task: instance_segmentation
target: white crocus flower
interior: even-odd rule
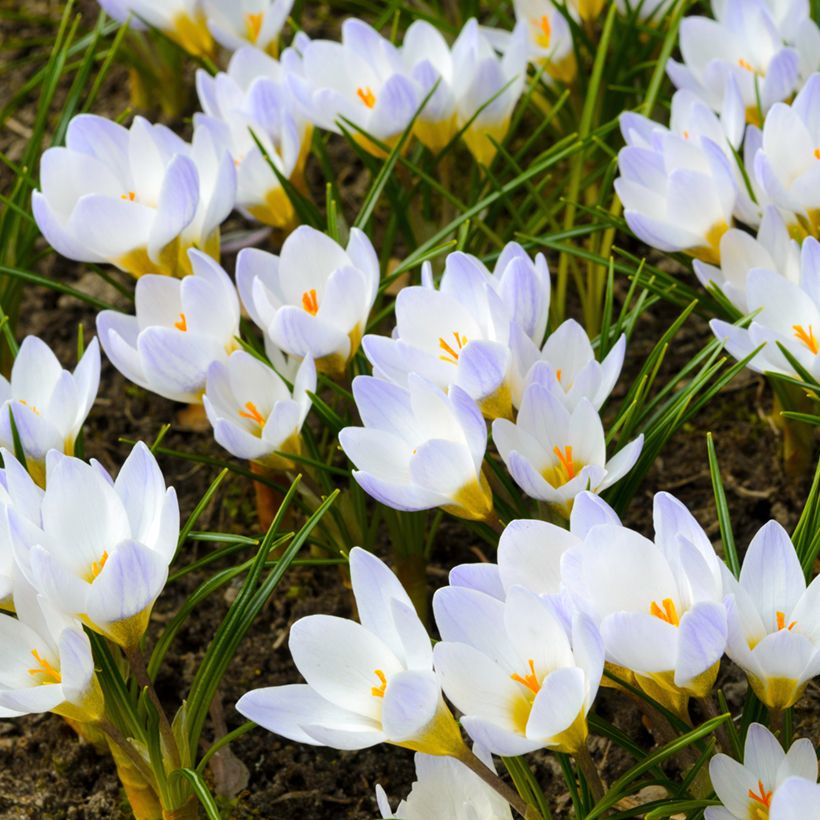
[[[131,316],[112,310],[102,311],[97,318],[97,329],[103,349],[116,368],[128,379],[139,386],[172,400],[191,403],[200,401],[205,387],[207,371],[212,362],[225,360],[237,347],[236,338],[239,334],[239,301],[233,284],[225,272],[213,259],[197,251],[190,251],[194,274],[181,280],[151,275],[143,277],[137,282],[135,294],[135,315]]]
[[[278,52],[278,37],[293,7],[293,0],[203,0],[204,10],[207,16],[207,25],[215,40],[225,48],[234,51],[249,45],[276,56]]]
[[[684,715],[688,696],[703,696],[711,690],[726,643],[727,630],[723,596],[721,564],[701,527],[679,501],[665,493],[658,493],[654,503],[655,543],[627,528],[607,523],[589,529],[582,545],[565,551],[561,566],[562,581],[574,605],[600,625],[608,662],[634,674],[636,683],[659,702]]]
[[[294,208],[268,162],[272,162],[284,177],[301,184],[310,141],[311,128],[295,108],[286,82],[284,65],[251,47],[244,47],[233,54],[226,72],[214,76],[201,69],[197,72],[196,81],[198,96],[204,113],[194,115],[195,128],[209,131],[214,141],[230,154],[236,166],[237,183],[236,204],[247,215],[274,227],[290,228],[295,220]],[[254,134],[264,147],[267,157],[254,141]]]
[[[102,718],[104,710],[103,695],[96,676],[90,643],[79,622],[60,613],[22,580],[15,586],[14,605],[17,618],[0,613],[0,655],[4,658],[0,670],[0,718],[32,713],[52,712],[81,723],[94,722]]]
[[[183,276],[190,271],[186,250],[195,246],[216,257],[219,247],[219,226],[233,208],[236,182],[235,168],[228,152],[219,150],[209,134],[203,131],[189,145],[164,126],[151,124],[137,116],[129,129],[99,116],[85,114],[74,117],[68,125],[65,147],[53,147],[42,153],[40,169],[42,191],[32,193],[32,208],[37,224],[50,244],[64,256],[82,262],[109,263],[137,277],[150,272]]]
[[[543,67],[548,76],[565,83],[572,83],[577,71],[577,64],[573,44],[571,28],[566,18],[551,0],[514,0],[513,5],[517,22],[524,24],[527,35],[527,45],[530,62],[537,68]],[[500,33],[494,31],[493,36],[498,37]]]
[[[738,580],[726,572],[725,584],[729,631],[726,654],[746,672],[752,688],[760,700],[771,709],[784,709],[793,705],[802,695],[809,681],[820,673],[820,578],[816,578],[807,588],[804,574],[790,538],[777,522],[771,520],[759,530],[750,544]]]
[[[238,712],[273,732],[300,743],[329,746],[340,749],[361,749],[385,742],[433,755],[459,755],[466,751],[455,721],[445,705],[432,666],[432,650],[430,640],[399,580],[377,557],[355,546],[350,553],[351,582],[361,623],[326,615],[312,615],[300,619],[290,628],[289,647],[295,664],[307,683],[257,689],[244,694],[237,704]]]
[[[0,447],[14,451],[14,442],[11,415],[30,471],[38,480],[42,478],[45,456],[49,449],[56,449],[71,455],[78,435],[96,397],[100,379],[100,361],[99,344],[96,338],[92,340],[73,372],[65,371],[49,347],[36,336],[28,336],[24,340],[14,361],[10,382],[0,375]]]
[[[284,241],[279,257],[256,249],[246,249],[240,252],[237,262],[237,284],[245,307],[273,345],[289,354],[300,357],[312,356],[318,370],[332,374],[340,374],[358,349],[369,314],[378,292],[379,278],[379,262],[370,240],[360,229],[351,229],[346,249],[317,229],[301,225]]]
[[[600,635],[588,616],[575,615],[569,634],[545,601],[526,589],[513,586],[504,602],[465,587],[447,587],[436,591],[433,601],[435,617],[443,640],[434,648],[434,664],[445,694],[463,714],[461,723],[472,738],[490,751],[503,756],[522,755],[544,747],[575,754],[584,744],[587,736],[586,716],[597,692],[604,666],[604,650]]]
[[[233,455],[272,468],[292,469],[295,464],[281,453],[301,454],[301,428],[312,404],[308,392],[316,392],[316,371],[310,356],[303,360],[296,374],[292,392],[276,371],[245,351],[237,350],[224,362],[213,362],[208,370],[203,403],[207,416],[213,427],[216,441]]]
[[[26,580],[54,606],[129,650],[137,646],[146,628],[154,602],[163,589],[179,535],[179,512],[175,489],[167,488],[155,458],[143,443],[136,444],[114,481],[98,463],[88,464],[52,450],[46,458],[46,489],[42,498],[40,522],[36,522],[13,505],[8,512],[16,559]]]
[[[815,236],[820,236],[820,128],[820,73],[814,73],[791,104],[779,103],[771,108],[763,125],[762,146],[755,156],[754,167],[756,176],[761,186],[774,204],[783,209],[793,212],[803,230]]]
[[[572,411],[568,410],[554,389],[533,382],[525,390],[516,422],[500,419],[493,421],[493,439],[500,455],[515,481],[527,495],[551,504],[562,514],[569,516],[575,496],[583,490],[602,491],[623,477],[635,464],[643,445],[643,435],[633,440],[610,459],[606,459],[605,435],[600,417],[589,400],[583,397]]]
[[[376,785],[376,798],[382,818],[396,818],[400,820],[513,820],[509,804],[472,771],[459,761],[451,758],[417,753],[414,758],[416,778],[406,799],[400,802],[395,810],[391,809],[387,796],[380,785]],[[495,768],[491,755],[476,743],[473,749],[475,755],[495,774]]]
[[[472,520],[488,520],[493,512],[492,494],[482,467],[487,438],[485,423],[477,406],[460,388],[454,387],[446,394],[436,386],[416,374],[410,374],[407,389],[374,377],[360,376],[353,379],[353,393],[364,427],[346,427],[339,434],[340,444],[356,468],[352,475],[367,493],[382,503],[395,509],[410,511],[440,507],[457,516]]]
[[[820,378],[820,254],[820,242],[809,236],[803,243],[800,256],[800,284],[788,280],[776,270],[764,268],[752,268],[746,276],[746,308],[755,315],[747,329],[719,320],[711,320],[710,325],[716,337],[725,341],[727,350],[737,359],[745,358],[761,345],[766,344],[746,366],[758,372],[776,372],[794,375],[794,369],[777,345],[782,345],[798,362],[816,378]]]
[[[421,101],[416,83],[406,74],[399,50],[372,27],[357,18],[347,18],[342,25],[341,42],[326,40],[304,40],[301,44],[303,74],[288,74],[288,82],[309,120],[319,127],[338,133],[344,128],[364,149],[376,155],[382,155],[383,151],[369,137],[374,138],[389,146],[394,145],[410,123]]]
[[[800,817],[806,820],[816,820],[818,803],[804,803],[807,812],[798,813],[792,800],[801,800],[805,794],[814,794],[816,801],[818,762],[812,742],[806,738],[797,739],[786,753],[776,737],[764,726],[753,722],[747,731],[742,764],[722,753],[714,756],[710,762],[709,771],[713,786],[723,806],[706,808],[705,820],[795,820]]]

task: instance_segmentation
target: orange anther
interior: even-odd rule
[[[575,477],[575,466],[573,461],[572,446],[566,445],[563,451],[557,446],[553,447],[553,452],[563,468],[567,476],[567,481]]]
[[[752,800],[760,804],[768,810],[769,809],[772,797],[772,791],[766,791],[761,779],[758,782],[758,790],[757,794],[750,789],[748,791],[748,797]]]
[[[443,337],[439,337],[439,348],[446,353],[438,357],[442,360],[454,364],[458,363],[459,357],[459,352],[468,341],[465,336],[460,335],[458,331],[453,332],[457,350],[446,341]]]
[[[371,693],[373,697],[383,698],[384,696],[387,684],[386,676],[382,670],[376,669],[374,673],[380,682],[380,686],[371,688]]]
[[[820,345],[814,333],[812,325],[808,325],[808,331],[806,331],[802,325],[793,325],[794,334],[797,339],[802,343],[815,355],[817,355],[820,349]]]
[[[533,18],[531,22],[536,29],[535,40],[540,47],[545,49],[549,47],[551,39],[551,24],[548,16],[544,15],[539,18]]]
[[[535,672],[533,659],[529,659],[528,663],[530,671],[528,674],[523,677],[515,673],[511,675],[511,679],[525,686],[537,695],[541,687]]]
[[[781,611],[776,611],[776,619],[777,627],[778,631],[779,631],[785,628],[787,631],[791,631],[796,625],[797,621],[791,621],[787,627],[785,617],[785,613]]]
[[[260,426],[264,426],[265,422],[265,418],[258,410],[253,402],[247,401],[244,406],[247,410],[239,410],[238,413],[240,417],[249,419]]]
[[[56,683],[61,683],[62,678],[60,672],[53,667],[48,660],[41,657],[37,649],[32,649],[31,653],[37,662],[38,666],[27,670],[30,675],[44,675],[51,678]]]
[[[315,316],[319,309],[316,291],[315,289],[311,289],[302,294],[302,308],[311,315]]]
[[[262,26],[264,14],[260,12],[261,13],[247,13],[245,17],[249,38],[253,43],[257,40]]]
[[[179,313],[180,318],[179,321],[175,322],[174,325],[175,328],[183,332],[187,332],[187,321],[186,317],[184,313]]]
[[[134,191],[130,191],[126,194],[122,194],[120,199],[131,201],[131,202],[135,201],[136,195]]]
[[[92,581],[97,578],[102,571],[109,557],[107,551],[104,551],[99,561],[92,562],[91,567],[91,571]]]
[[[675,603],[671,598],[666,598],[662,600],[662,609],[654,600],[651,604],[650,609],[650,614],[674,626],[678,626],[680,622]]]
[[[376,105],[376,97],[370,86],[357,88],[357,95],[364,105],[371,109]]]

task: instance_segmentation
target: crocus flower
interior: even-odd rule
[[[307,683],[256,689],[244,694],[237,704],[237,711],[271,731],[298,742],[344,749],[361,749],[385,742],[433,755],[458,755],[465,750],[457,725],[444,703],[432,666],[431,642],[399,580],[378,558],[356,546],[350,551],[350,569],[352,586],[361,623],[326,615],[311,615],[297,620],[290,629],[289,646],[294,662]]]
[[[136,276],[151,273],[182,275],[190,272],[186,249],[195,247],[218,256],[220,223],[228,216],[234,204],[236,180],[234,165],[227,151],[220,151],[208,132],[202,130],[189,145],[164,126],[151,124],[137,116],[129,129],[98,116],[85,114],[73,117],[67,129],[66,146],[49,148],[42,154],[40,170],[42,191],[32,193],[32,208],[37,224],[50,244],[64,256],[82,262],[109,263]]]
[[[516,423],[501,418],[493,421],[493,439],[500,455],[515,481],[527,495],[549,503],[568,517],[575,496],[583,490],[602,491],[623,477],[635,464],[643,445],[642,435],[633,440],[610,459],[606,459],[605,436],[600,417],[590,401],[583,397],[570,412],[555,391],[539,383],[532,383],[525,389]]]
[[[578,752],[587,737],[586,717],[597,692],[604,665],[604,650],[600,635],[590,619],[584,615],[574,616],[569,636],[546,602],[533,593],[516,585],[503,603],[483,593],[461,587],[447,587],[436,591],[433,601],[435,617],[443,640],[434,648],[434,665],[446,695],[464,715],[460,721],[471,737],[496,755],[515,756],[545,747],[568,753]]]
[[[49,449],[56,449],[71,455],[78,435],[96,397],[99,384],[100,370],[99,344],[96,338],[91,341],[73,373],[63,369],[55,355],[43,341],[34,336],[27,336],[23,342],[13,364],[10,382],[0,375],[0,447],[14,451],[14,441],[11,420],[12,415],[28,468],[36,478],[42,479],[45,456]]]
[[[8,511],[16,559],[26,580],[54,606],[126,648],[135,648],[145,631],[152,607],[167,580],[168,566],[176,550],[179,527],[179,512],[175,490],[167,487],[152,453],[142,442],[137,444],[127,458],[114,481],[99,464],[89,464],[52,450],[46,458],[46,489],[42,499],[40,522],[32,522],[26,514],[11,506]],[[4,452],[4,460],[13,458]]]
[[[52,712],[79,722],[95,722],[103,716],[103,695],[96,676],[90,643],[79,622],[61,614],[22,581],[15,588],[15,618],[0,613],[0,653],[4,659],[0,671],[0,717],[10,717],[31,713]]]
[[[234,51],[249,45],[276,56],[278,52],[278,37],[293,6],[293,0],[232,0],[204,0],[204,9],[207,16],[208,28],[216,41],[225,48]]]
[[[760,372],[772,371],[794,375],[794,369],[777,345],[782,345],[802,366],[816,377],[820,377],[820,344],[817,339],[820,332],[820,243],[811,237],[804,239],[800,256],[800,282],[795,284],[775,270],[764,268],[752,268],[746,276],[746,308],[755,314],[747,329],[719,320],[711,320],[710,325],[717,338],[725,340],[727,350],[738,359],[746,357],[761,345],[766,344],[747,365],[750,369]]]
[[[416,753],[414,758],[416,778],[406,799],[400,802],[395,810],[391,810],[387,796],[380,785],[376,786],[377,802],[382,818],[396,818],[400,820],[513,820],[509,804],[482,780],[459,761],[451,758]],[[474,747],[474,753],[491,771],[495,772],[492,756],[477,743]]]
[[[317,126],[336,133],[342,133],[342,127],[365,149],[377,155],[384,153],[369,137],[374,138],[389,146],[394,145],[410,123],[421,101],[416,83],[407,75],[398,49],[368,24],[354,18],[347,18],[342,25],[341,42],[325,40],[306,40],[301,43],[303,74],[289,74],[288,80],[307,117]]]
[[[319,371],[335,374],[343,372],[348,362],[358,349],[368,316],[378,291],[379,265],[375,250],[366,235],[358,229],[351,229],[346,249],[313,227],[300,226],[284,241],[279,257],[256,249],[246,249],[240,252],[237,262],[237,283],[243,303],[251,316],[275,346],[292,355],[302,357],[311,355]]]
[[[760,529],[751,542],[745,556],[739,579],[726,572],[725,585],[727,596],[728,629],[727,655],[745,671],[753,690],[762,702],[772,709],[784,709],[793,705],[802,695],[809,681],[820,673],[820,578],[816,578],[807,588],[804,574],[790,538],[777,522],[770,521]]]
[[[292,393],[277,372],[246,351],[236,350],[225,362],[215,361],[209,366],[203,403],[207,416],[213,427],[216,441],[234,456],[247,459],[270,468],[291,469],[295,464],[281,453],[301,454],[300,431],[312,403],[307,391],[316,392],[316,371],[310,356],[303,360],[296,374]]]
[[[769,816],[770,820],[820,820],[820,784],[814,783],[802,777],[791,776],[784,781],[772,798]]]
[[[128,379],[139,386],[175,401],[199,402],[205,388],[207,371],[212,362],[225,360],[237,346],[236,339],[239,333],[239,305],[235,287],[225,272],[214,260],[193,249],[190,253],[193,275],[180,280],[151,275],[143,277],[137,282],[135,297],[136,316],[109,310],[103,311],[97,316],[97,328],[103,349],[116,368]]]
[[[762,146],[755,156],[754,169],[760,184],[775,205],[794,213],[801,227],[810,234],[820,237],[820,118],[816,115],[820,107],[820,73],[814,73],[791,104],[779,103],[772,106],[763,124]]]
[[[301,182],[310,141],[311,128],[296,109],[286,83],[284,66],[260,51],[250,47],[243,47],[233,54],[226,72],[214,76],[201,69],[197,72],[196,82],[199,99],[204,112],[194,116],[195,128],[209,130],[215,143],[230,154],[236,166],[237,183],[236,204],[245,214],[275,227],[287,228],[293,225],[295,213],[292,205],[268,161],[272,162],[283,176],[297,183]],[[254,134],[265,149],[265,154],[254,140]]]
[[[806,738],[795,740],[786,753],[772,733],[765,726],[753,722],[748,729],[744,746],[743,765],[723,753],[714,756],[710,762],[709,771],[714,789],[723,806],[706,808],[706,820],[726,820],[754,818],[770,818],[774,820],[793,820],[800,817],[807,819],[816,817],[817,803],[805,803],[808,813],[792,813],[798,807],[791,804],[791,799],[799,799],[807,793],[817,795],[817,782],[818,761],[812,742]]]
[[[529,60],[537,67],[543,67],[548,76],[565,83],[573,82],[577,69],[572,34],[568,21],[554,3],[549,0],[514,0],[513,5],[517,21],[525,24],[528,37]]]
[[[492,494],[482,468],[487,436],[485,423],[476,404],[459,387],[452,387],[447,394],[417,374],[410,374],[406,389],[374,377],[358,376],[353,381],[353,393],[364,427],[345,427],[338,436],[342,448],[355,466],[354,478],[367,493],[382,503],[395,509],[410,511],[441,507],[455,515],[471,520],[489,519],[493,509]]]
[[[604,639],[607,661],[635,674],[635,680],[650,696],[683,714],[689,696],[704,696],[712,687],[726,643],[727,630],[720,562],[702,528],[678,500],[666,493],[658,493],[654,502],[655,543],[627,528],[606,523],[589,529],[582,545],[568,549],[562,559],[561,578],[575,607],[595,620]]]

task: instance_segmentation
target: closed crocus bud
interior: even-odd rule
[[[137,277],[149,273],[183,275],[190,272],[186,250],[194,246],[216,256],[219,246],[219,226],[233,208],[236,181],[234,165],[227,151],[221,152],[207,133],[196,136],[190,146],[163,125],[153,125],[137,116],[129,129],[98,116],[85,114],[74,117],[68,125],[65,147],[52,147],[42,154],[40,172],[42,190],[32,193],[32,208],[37,224],[50,244],[64,256],[82,262],[109,263]]]
[[[13,506],[8,512],[16,560],[27,581],[52,605],[127,649],[136,647],[146,628],[154,602],[163,589],[179,535],[179,512],[175,490],[166,486],[161,472],[150,450],[142,443],[136,444],[114,481],[99,464],[89,464],[51,450],[46,461],[46,489],[42,499],[40,522],[35,522]]]
[[[781,710],[792,706],[802,695],[811,679],[820,674],[820,578],[816,578],[808,587],[798,558],[790,538],[777,522],[771,520],[754,536],[745,556],[739,579],[726,572],[725,583],[729,631],[726,651],[728,656],[746,672],[753,690],[760,700],[770,708]]]
[[[289,354],[300,357],[312,356],[318,371],[340,375],[358,349],[369,314],[378,292],[379,263],[371,242],[362,231],[352,228],[346,249],[320,231],[307,226],[300,226],[284,241],[279,257],[256,249],[246,249],[240,252],[237,262],[237,285],[245,307],[273,345]]]
[[[588,616],[574,616],[569,634],[546,602],[525,588],[513,586],[504,602],[468,588],[448,587],[438,590],[433,598],[435,617],[443,640],[434,648],[434,665],[446,695],[464,715],[460,722],[473,739],[495,754],[512,757],[546,747],[567,753],[574,753],[584,746],[587,734],[586,716],[597,692],[604,666],[604,650],[600,635]]]
[[[276,57],[278,50],[278,38],[293,6],[293,0],[222,0],[204,0],[203,5],[207,18],[208,28],[216,41],[225,48],[234,51],[245,46],[252,46]]]
[[[316,393],[316,370],[310,357],[303,360],[296,374],[292,392],[277,372],[249,353],[238,349],[224,362],[213,362],[209,368],[203,402],[206,413],[213,427],[216,441],[233,455],[272,469],[292,469],[295,463],[286,457],[288,453],[299,455],[301,451],[300,431],[312,403],[307,392]]]
[[[486,425],[477,406],[459,387],[452,387],[448,394],[416,374],[410,374],[406,389],[374,377],[360,376],[353,380],[353,393],[364,427],[345,427],[338,436],[342,448],[355,466],[354,478],[367,493],[382,503],[397,510],[412,511],[440,507],[456,516],[472,520],[489,520],[493,511],[492,493],[482,467],[487,438]]]
[[[529,59],[538,68],[543,67],[548,76],[565,83],[573,82],[577,69],[571,29],[567,20],[552,0],[514,0],[515,19],[526,26]]]
[[[551,504],[558,513],[568,517],[575,497],[584,489],[599,493],[622,478],[635,465],[644,443],[642,434],[628,444],[607,461],[604,429],[599,415],[588,399],[582,397],[574,409],[568,410],[557,391],[538,383],[531,383],[525,390],[516,422],[497,418],[493,423],[493,440],[508,470],[516,482],[527,495]]]
[[[194,274],[181,280],[151,275],[141,278],[137,283],[135,295],[136,316],[129,316],[116,311],[102,311],[97,318],[97,328],[103,349],[116,368],[128,379],[139,386],[172,400],[192,403],[201,401],[209,366],[214,362],[224,362],[237,346],[236,338],[239,334],[239,302],[233,283],[222,268],[207,255],[191,250],[190,255]]]
[[[237,704],[238,712],[269,730],[297,742],[346,749],[361,749],[385,742],[433,755],[460,755],[466,751],[455,721],[444,703],[438,683],[432,669],[432,646],[407,594],[395,576],[378,558],[355,546],[350,553],[351,581],[361,624],[335,616],[313,615],[298,620],[291,628],[289,646],[294,662],[307,683],[257,689],[245,694]]]
[[[706,820],[745,820],[749,818],[769,818],[773,820],[817,820],[820,790],[817,784],[818,761],[812,742],[806,738],[795,740],[786,753],[777,739],[766,727],[758,723],[752,723],[747,731],[742,764],[722,753],[715,755],[710,762],[709,773],[717,796],[723,805],[719,807],[708,807],[705,812]]]
[[[37,337],[28,336],[23,342],[13,364],[10,382],[0,375],[0,446],[14,451],[14,437],[11,422],[12,415],[29,471],[41,483],[44,476],[44,464],[46,453],[51,449],[56,449],[69,455],[73,454],[75,441],[96,397],[99,384],[100,364],[99,344],[96,338],[92,340],[73,372],[65,371],[49,347]]]

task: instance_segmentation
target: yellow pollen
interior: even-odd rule
[[[572,446],[566,445],[563,451],[556,445],[553,449],[553,453],[559,461],[567,477],[567,481],[575,477],[575,466],[573,461]]]
[[[650,609],[650,614],[674,626],[678,626],[680,622],[675,603],[671,598],[665,598],[662,602],[662,609],[654,600],[651,604]]]
[[[551,24],[548,16],[544,15],[539,18],[533,18],[531,21],[536,30],[534,39],[537,45],[544,49],[549,47],[551,40]]]
[[[251,42],[255,42],[259,35],[263,20],[263,13],[248,13],[245,15],[246,25]]]
[[[458,331],[454,331],[453,334],[458,351],[452,347],[443,337],[439,337],[439,348],[445,352],[445,354],[438,357],[443,361],[457,365],[459,358],[459,353],[468,340],[466,336],[460,335]]]
[[[743,69],[750,72],[754,73],[755,69],[753,67],[748,61],[743,58],[738,58],[738,65]]]
[[[364,105],[370,109],[374,108],[376,101],[376,97],[370,86],[363,87],[365,88],[360,87],[356,90],[357,95]]]
[[[180,318],[179,321],[175,322],[174,325],[175,328],[183,332],[187,332],[187,321],[186,317],[184,313],[179,313]]]
[[[245,410],[239,410],[238,413],[240,417],[249,419],[259,425],[260,427],[264,425],[265,419],[263,415],[261,414],[253,403],[249,401],[244,404]]]
[[[302,295],[302,308],[311,315],[315,316],[319,309],[316,291],[315,289],[310,289],[309,291],[305,291]]]
[[[383,698],[384,696],[387,684],[386,676],[381,669],[374,670],[374,675],[380,680],[380,686],[371,688],[371,696],[376,697]]]
[[[766,791],[764,786],[762,780],[758,780],[758,792],[756,793],[749,789],[747,794],[749,798],[764,807],[767,811],[763,816],[767,817],[771,802],[772,796],[772,791]]]
[[[793,325],[794,334],[797,339],[802,343],[815,355],[817,355],[820,349],[820,345],[814,333],[812,325],[808,325],[808,333],[802,325]]]
[[[814,157],[819,160],[820,160],[820,148],[815,148],[813,152]]]
[[[134,191],[130,191],[126,194],[122,194],[120,198],[124,200],[127,200],[132,202],[135,201],[136,195]]]
[[[30,675],[44,675],[51,678],[56,683],[61,683],[62,678],[60,672],[53,667],[48,660],[41,657],[37,649],[32,649],[31,653],[39,666],[27,670]]]
[[[525,686],[537,695],[540,690],[541,686],[538,680],[535,672],[533,659],[529,659],[528,662],[530,672],[523,677],[515,673],[511,675],[511,679]]]
[[[778,631],[785,629],[790,632],[796,625],[797,621],[791,621],[786,627],[785,617],[785,613],[781,611],[776,611],[776,617],[777,627]]]
[[[91,567],[91,573],[92,581],[97,578],[102,571],[109,557],[107,551],[104,551],[99,561],[92,562]]]

